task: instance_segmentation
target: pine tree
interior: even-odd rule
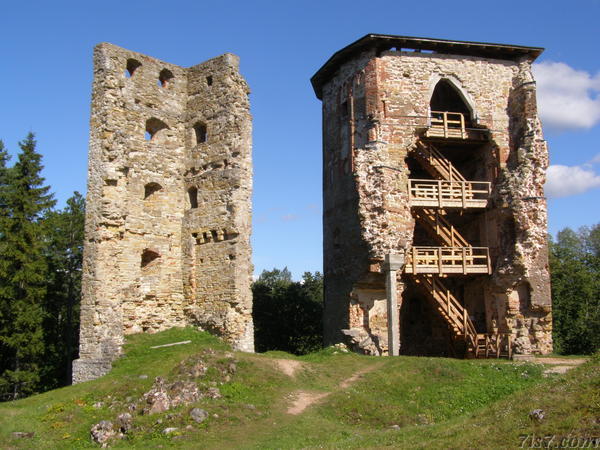
[[[41,155],[36,152],[36,143],[33,133],[29,133],[26,139],[19,143],[20,149],[17,162],[9,172],[10,176],[4,195],[6,203],[6,226],[0,237],[0,258],[3,262],[1,270],[0,303],[5,314],[0,332],[0,343],[3,352],[2,365],[0,375],[0,388],[13,399],[34,392],[39,388],[40,374],[40,363],[44,353],[43,331],[42,327],[44,317],[43,304],[46,293],[47,264],[44,255],[44,238],[42,217],[53,207],[55,202],[41,175]]]
[[[0,141],[0,255],[4,255],[5,237],[8,228],[9,214],[9,209],[7,203],[7,190],[10,184],[10,169],[6,166],[11,157],[6,150],[2,141]],[[4,259],[0,257],[0,336],[4,336],[11,320],[10,308],[10,304],[7,298],[4,294],[6,287],[7,273],[8,265]],[[1,376],[5,369],[5,358],[0,358],[0,402],[8,387]],[[8,348],[0,338],[0,355],[8,354]]]
[[[46,319],[44,327],[46,348],[46,369],[44,373],[44,388],[50,388],[70,384],[71,380],[71,364],[76,355],[76,350],[78,346],[79,312],[84,231],[85,199],[76,191],[62,211],[50,211],[45,220],[47,234],[48,286],[45,305]]]

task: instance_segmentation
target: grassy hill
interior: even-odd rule
[[[379,358],[360,356],[332,348],[302,357],[276,352],[261,354],[234,353],[218,339],[191,329],[175,329],[153,335],[137,335],[129,337],[125,356],[117,361],[111,373],[97,380],[52,391],[15,402],[0,404],[0,448],[98,448],[90,437],[90,428],[104,419],[115,423],[119,413],[130,412],[132,419],[131,426],[122,438],[109,441],[112,448],[174,448],[359,448],[371,447],[420,448],[519,448],[524,435],[556,435],[556,444],[562,436],[581,437],[600,437],[600,358],[597,354],[588,362],[564,375],[544,374],[544,365],[493,360],[466,361],[440,358]],[[143,394],[164,385],[169,393],[186,386],[196,389],[200,399],[149,415],[151,405]],[[202,408],[209,416],[199,424],[190,415],[191,408]],[[151,349],[154,345],[190,340],[189,344]],[[530,419],[530,412],[535,409],[544,410],[542,421]],[[34,432],[33,437],[16,437],[13,432]],[[527,439],[525,447],[534,442]]]

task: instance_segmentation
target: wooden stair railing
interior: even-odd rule
[[[456,247],[442,246],[438,247],[430,246],[413,246],[410,250],[405,253],[406,259],[406,263],[404,269],[404,273],[421,274],[491,274],[491,267],[488,247]]]
[[[467,352],[472,353],[476,351],[478,342],[476,330],[466,310],[452,293],[442,282],[438,277],[421,275],[415,275],[413,279],[417,285],[421,287],[436,310],[441,315],[448,327],[453,339],[463,341],[466,346]]]
[[[512,335],[509,333],[486,333],[482,334],[477,334],[477,343],[474,355],[476,358],[483,357],[488,358],[493,357],[498,358],[505,357],[509,359],[512,359],[512,345],[511,341]]]
[[[438,111],[431,111],[430,126],[428,134],[433,136],[461,138],[464,139],[468,137],[466,130],[466,123],[464,114],[458,112]]]
[[[511,333],[477,333],[474,325],[470,318],[466,309],[438,277],[426,275],[415,275],[413,279],[426,295],[432,305],[444,320],[451,334],[453,341],[462,341],[465,346],[465,356],[480,358],[512,358]]]
[[[487,208],[491,191],[491,182],[467,181],[468,182],[459,181],[434,180],[420,179],[408,179],[408,185],[409,201],[411,206],[422,207],[453,208]]]
[[[467,180],[463,176],[445,156],[431,144],[426,144],[421,141],[419,141],[413,151],[414,155],[432,177],[448,181],[459,181],[466,182]]]
[[[442,211],[429,208],[420,208],[414,210],[414,216],[420,223],[424,225],[425,230],[441,245],[452,247],[471,247],[471,245],[442,214]]]

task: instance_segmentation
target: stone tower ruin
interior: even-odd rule
[[[551,306],[547,251],[547,216],[543,188],[548,158],[536,104],[536,87],[530,67],[543,48],[384,35],[368,35],[334,54],[311,79],[317,97],[322,100],[323,134],[325,337],[327,343],[346,341],[363,353],[496,357],[551,353]]]
[[[249,111],[249,88],[238,71],[239,60],[235,55],[226,54],[189,68],[183,68],[103,42],[95,47],[86,221],[81,312],[80,357],[73,365],[73,381],[78,382],[95,378],[110,370],[111,362],[119,356],[125,335],[140,332],[153,332],[176,326],[194,325],[221,336],[239,350],[253,351],[252,297],[250,287],[252,270],[250,245],[252,174],[251,147],[251,117]]]

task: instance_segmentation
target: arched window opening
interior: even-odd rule
[[[155,182],[151,182],[151,183],[146,184],[144,188],[144,198],[145,200],[154,195],[154,194],[162,189],[161,185]]]
[[[198,207],[198,190],[196,187],[192,187],[188,189],[188,195],[190,208],[194,209]]]
[[[173,73],[169,70],[167,69],[163,69],[159,74],[158,85],[164,88],[168,87],[171,84],[174,77]]]
[[[446,79],[441,79],[436,85],[432,95],[430,103],[431,111],[451,112],[464,114],[465,118],[471,120],[471,112],[461,95],[450,81]]]
[[[207,76],[206,78],[207,86],[212,86],[213,82],[213,77],[211,76]]]
[[[428,136],[438,136],[448,138],[457,138],[464,139],[469,136],[469,130],[472,126],[472,110],[467,103],[461,91],[448,79],[442,79],[436,84],[430,100],[430,127],[427,133]]]
[[[194,126],[195,135],[197,144],[204,143],[207,141],[207,128],[205,124],[201,122],[197,122]]]
[[[146,121],[146,125],[145,134],[146,140],[150,140],[154,139],[157,133],[162,130],[168,127],[164,122],[156,118],[151,118]]]
[[[157,250],[148,249],[144,249],[141,256],[141,268],[144,268],[149,266],[149,265],[160,257],[160,255]]]
[[[133,76],[135,71],[142,65],[138,60],[131,58],[127,60],[126,67],[125,75],[128,79],[129,78]]]

